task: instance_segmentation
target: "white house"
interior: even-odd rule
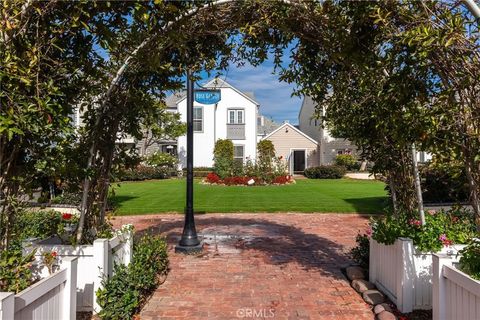
[[[259,104],[254,98],[253,93],[242,92],[225,81],[217,78],[210,81],[202,87],[214,89],[219,89],[221,92],[221,99],[216,105],[204,105],[194,101],[194,167],[213,167],[213,153],[215,142],[219,139],[230,139],[234,145],[234,157],[239,160],[243,161],[247,158],[256,159],[257,126],[259,114]],[[167,106],[170,110],[174,108],[180,113],[182,122],[186,122],[186,97],[185,92],[170,96],[167,100]],[[186,136],[182,136],[178,138],[176,148],[179,159],[182,166],[186,166]]]

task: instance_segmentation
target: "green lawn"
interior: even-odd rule
[[[236,186],[219,186],[203,185],[195,181],[195,211],[200,212],[301,212],[346,213],[350,212],[369,213],[379,213],[385,204],[386,196],[383,183],[375,181],[341,179],[337,180],[297,180],[296,184],[280,186],[250,187]],[[171,179],[140,182],[126,182],[116,189],[113,200],[118,208],[117,213],[121,215],[127,215],[172,212],[183,212],[185,200],[185,179]]]

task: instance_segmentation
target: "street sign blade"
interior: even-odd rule
[[[196,102],[203,104],[209,105],[210,104],[214,104],[218,103],[221,99],[221,92],[220,90],[216,90],[197,89],[195,92],[194,98]]]

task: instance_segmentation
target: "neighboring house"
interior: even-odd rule
[[[319,143],[319,164],[333,164],[337,155],[346,154],[357,154],[357,149],[355,144],[346,139],[333,137],[328,129],[323,127],[321,122],[318,118],[316,107],[316,104],[310,96],[305,96],[299,114],[299,129]],[[417,160],[419,163],[430,161],[432,158],[431,154],[423,151],[417,151]],[[320,111],[325,115],[325,108]]]
[[[355,145],[346,139],[333,137],[328,129],[322,126],[322,120],[318,119],[316,112],[316,104],[311,97],[306,96],[303,101],[299,114],[299,129],[304,133],[316,141],[318,141],[319,147],[319,156],[318,163],[322,165],[327,164],[333,164],[337,155],[344,154],[356,154],[357,149]]]
[[[282,157],[287,163],[290,174],[302,174],[305,169],[309,167],[318,166],[319,154],[319,145],[317,141],[299,130],[294,126],[288,123],[285,123],[263,138],[272,141],[275,148],[276,157]]]
[[[255,99],[252,93],[242,92],[225,81],[217,78],[210,81],[202,87],[206,88],[217,89],[221,90],[221,101],[214,105],[203,105],[194,101],[193,127],[194,125],[194,167],[213,167],[213,153],[215,142],[219,139],[230,139],[234,145],[234,159],[244,162],[246,158],[255,159],[256,155],[257,129],[257,123],[259,115],[259,104]],[[186,94],[183,92],[168,97],[166,101],[168,108],[180,113],[182,122],[186,122]],[[176,150],[182,167],[186,166],[186,136],[180,136],[175,145],[171,144]]]

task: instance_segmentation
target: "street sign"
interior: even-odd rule
[[[194,97],[196,102],[203,104],[209,105],[210,104],[214,104],[218,103],[221,99],[221,91],[219,90],[198,89],[197,89],[195,91],[195,95]]]

